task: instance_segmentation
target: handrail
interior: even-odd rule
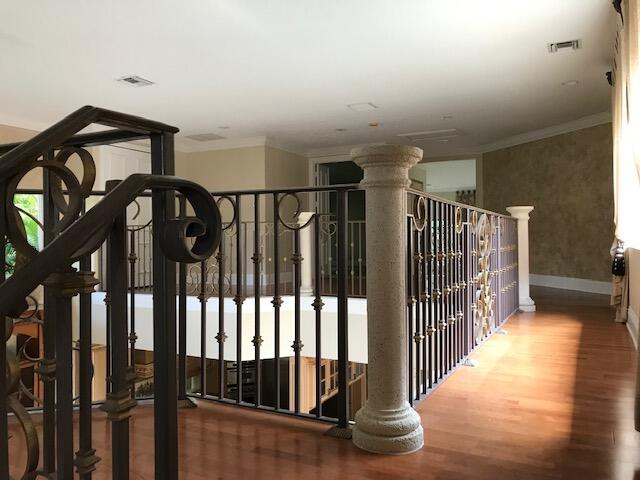
[[[171,176],[134,174],[118,184],[102,200],[72,224],[59,236],[21,268],[0,285],[0,314],[18,316],[25,308],[25,298],[52,273],[79,258],[95,251],[106,237],[115,218],[144,190],[161,191],[175,190],[183,194],[191,204],[197,218],[179,219],[182,223],[168,222],[167,227],[174,231],[159,232],[165,239],[163,249],[166,256],[172,259],[182,261],[200,261],[212,255],[220,241],[221,233],[221,223],[218,208],[206,189],[195,183]],[[186,231],[195,232],[196,241],[192,247],[185,243],[181,246],[177,244],[176,239],[184,241]]]
[[[91,106],[84,106],[30,139],[14,147],[0,157],[0,182],[5,181],[19,172],[25,161],[31,161],[37,158],[47,151],[59,146],[81,130],[94,123],[148,135],[157,134],[165,132],[176,133],[180,131],[175,127],[162,123],[131,115]]]

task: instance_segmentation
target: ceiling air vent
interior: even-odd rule
[[[442,130],[436,130],[415,132],[405,133],[398,134],[399,137],[403,137],[411,141],[439,141],[448,140],[459,136],[463,133],[457,129],[444,129]]]
[[[199,134],[189,135],[184,138],[200,142],[204,142],[216,140],[225,139],[226,137],[221,136],[214,133],[201,133],[203,134]]]
[[[140,87],[144,87],[153,85],[156,83],[151,81],[135,75],[131,75],[129,76],[125,76],[117,79],[117,81],[131,86]]]
[[[560,42],[552,43],[548,44],[548,49],[550,53],[555,53],[560,51],[571,50],[576,50],[581,48],[581,41],[578,39],[572,40]]]

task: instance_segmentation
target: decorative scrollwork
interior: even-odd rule
[[[302,224],[297,223],[295,224],[290,224],[282,218],[281,206],[285,199],[292,198],[296,201],[296,206],[292,215],[293,219],[297,219],[302,211],[302,204],[297,192],[287,192],[277,198],[277,206],[276,210],[277,214],[277,219],[287,230],[298,231],[304,229],[313,221],[316,214],[311,215],[309,219]]]
[[[457,206],[456,205],[455,212],[455,231],[457,234],[461,234],[463,230],[463,220],[462,211],[461,207]]]
[[[7,383],[7,396],[6,403],[8,410],[14,414],[17,420],[23,435],[26,446],[27,456],[25,467],[20,479],[27,479],[34,478],[39,462],[39,441],[37,431],[33,422],[28,412],[20,402],[18,397],[20,392],[21,377],[18,356],[15,354],[8,354],[6,375]],[[5,342],[9,341],[13,333],[14,321],[11,317],[5,317]]]
[[[426,201],[425,197],[416,194],[413,204],[413,211],[412,218],[414,226],[417,231],[421,231],[425,228],[427,221],[427,212]]]
[[[493,310],[494,298],[491,285],[490,259],[492,242],[492,227],[489,219],[487,215],[483,213],[478,219],[475,225],[478,257],[477,259],[478,265],[478,272],[474,282],[476,286],[476,299],[474,313],[475,339],[479,341],[491,332],[491,320],[494,314]]]
[[[5,200],[5,217],[7,225],[7,234],[9,241],[19,255],[30,259],[37,254],[37,249],[28,242],[21,213],[26,214],[34,220],[32,216],[17,207],[13,202],[21,180],[32,170],[39,168],[52,174],[51,190],[54,203],[62,215],[54,227],[54,233],[58,233],[65,229],[80,216],[84,200],[91,192],[95,178],[95,164],[90,153],[82,148],[63,148],[52,160],[35,160],[13,177],[7,184]],[[81,159],[83,171],[82,180],[78,180],[77,175],[66,166],[67,162],[74,153],[78,155]],[[66,190],[66,198],[62,185],[63,183]]]

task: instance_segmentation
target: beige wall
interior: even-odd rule
[[[39,132],[6,125],[0,125],[0,144],[12,143],[26,140],[32,137]],[[40,169],[36,169],[29,172],[21,181],[19,186],[22,188],[42,188],[42,184],[41,179],[42,177]]]
[[[265,188],[265,146],[255,146],[242,148],[186,153],[179,152],[176,156],[176,174],[183,177],[199,183],[210,191],[219,191],[253,189]]]
[[[609,252],[613,237],[612,146],[611,124],[606,124],[483,154],[483,184],[484,208],[505,213],[505,207],[512,205],[534,205],[530,225],[530,273],[604,281],[610,281],[611,258]]]
[[[640,315],[640,250],[631,249],[629,252],[629,264],[627,268],[629,275],[629,280],[630,300],[629,305],[630,307],[636,315]]]

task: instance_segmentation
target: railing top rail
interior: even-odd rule
[[[69,138],[62,141],[58,145],[54,145],[52,148],[57,149],[65,147],[88,147],[126,142],[148,138],[148,134],[127,130],[112,129],[108,130],[74,135]],[[17,142],[0,145],[0,156],[23,144],[26,141]]]
[[[277,189],[238,190],[236,191],[209,192],[212,196],[227,196],[244,195],[267,194],[290,193],[305,193],[328,192],[340,190],[357,190],[360,188],[358,184],[338,184],[340,185],[301,187],[285,187]],[[15,191],[20,194],[43,194],[42,189],[22,188]],[[103,190],[93,190],[90,195],[93,196],[103,196],[107,193]],[[139,197],[151,197],[152,193],[149,191],[139,192]]]
[[[91,106],[83,106],[60,121],[26,141],[14,147],[0,156],[0,179],[5,179],[17,174],[25,160],[32,160],[39,157],[45,152],[59,146],[84,128],[95,123],[119,129],[146,135],[165,133],[177,133],[179,129],[169,125],[140,117]]]
[[[342,190],[356,190],[360,189],[360,184],[335,184],[337,185],[321,186],[289,187],[285,187],[274,189],[237,190],[233,191],[223,191],[209,192],[215,196],[228,196],[237,195],[260,194],[296,193],[307,193],[324,192]]]
[[[408,188],[406,192],[414,195],[432,199],[440,202],[452,205],[457,206],[479,212],[506,218],[509,219],[514,218],[510,216],[471,205],[465,204],[447,199],[436,195],[431,193],[424,192],[419,190]]]

